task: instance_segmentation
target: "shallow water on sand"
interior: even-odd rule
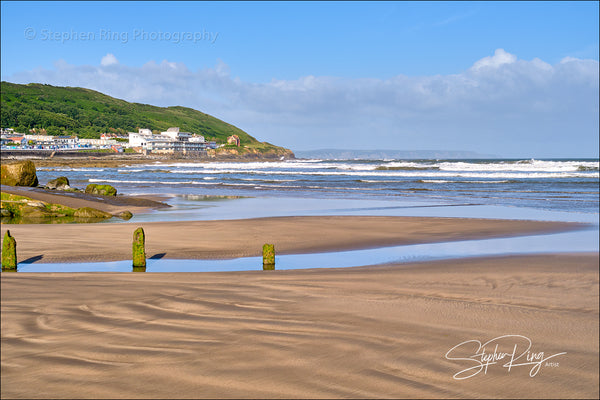
[[[140,223],[152,221],[211,220],[301,215],[351,215],[461,217],[582,222],[589,224],[583,229],[563,233],[495,239],[475,240],[400,246],[373,249],[312,254],[278,255],[276,259],[276,269],[330,268],[480,256],[495,256],[515,254],[574,252],[598,252],[599,246],[598,214],[553,211],[516,207],[461,204],[442,204],[438,202],[395,202],[376,200],[281,198],[260,197],[256,198],[232,198],[185,196],[173,196],[168,201],[173,207],[167,209],[134,216],[130,223]],[[259,256],[226,260],[185,260],[149,259],[146,272],[189,272],[262,270],[262,260]],[[19,272],[64,272],[109,271],[131,272],[132,268],[130,260],[116,262],[53,264],[42,263],[18,264]]]

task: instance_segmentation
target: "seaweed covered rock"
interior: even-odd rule
[[[32,161],[29,160],[25,161],[20,161],[9,164],[2,164],[1,167],[0,180],[3,185],[18,186],[28,186],[33,187],[38,186],[38,182],[35,165]]]
[[[53,213],[48,210],[45,206],[34,203],[33,205],[25,204],[19,207],[18,213],[14,213],[20,217],[28,219],[47,218],[53,216]]]
[[[123,211],[121,212],[113,215],[116,217],[120,218],[124,220],[128,220],[132,218],[133,215],[132,214],[130,211]]]
[[[75,210],[73,216],[77,218],[103,218],[101,219],[111,218],[112,216],[111,214],[103,211],[88,207],[83,207]]]
[[[69,190],[71,189],[69,181],[67,177],[61,176],[48,182],[45,187],[46,189],[57,190]]]
[[[86,195],[87,194],[99,195],[110,196],[116,196],[117,192],[116,188],[110,185],[106,185],[88,184],[85,190]]]

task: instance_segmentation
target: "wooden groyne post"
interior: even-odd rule
[[[145,234],[143,228],[139,227],[134,231],[133,238],[132,253],[133,253],[132,257],[134,270],[137,268],[144,268],[145,270],[146,264],[145,241]]]
[[[264,244],[263,247],[263,270],[274,270],[275,268],[275,254],[274,245],[272,244]]]
[[[16,239],[10,235],[10,231],[8,229],[4,236],[2,247],[1,265],[2,271],[16,271],[17,269]]]

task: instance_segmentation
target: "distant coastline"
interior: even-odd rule
[[[459,150],[455,151],[427,150],[391,150],[387,149],[373,150],[330,149],[319,149],[315,150],[294,150],[294,153],[297,158],[337,159],[377,159],[381,160],[386,159],[492,159],[501,158],[499,155],[483,154],[471,151],[463,151]]]

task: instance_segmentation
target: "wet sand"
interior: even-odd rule
[[[357,268],[213,273],[1,273],[2,398],[598,398],[599,355],[598,254],[563,254],[470,259]],[[509,371],[497,364],[464,381],[453,380],[453,375],[475,363],[471,361],[445,359],[446,352],[463,341],[475,339],[485,341],[507,334],[527,336],[532,342],[531,351],[549,355],[567,352],[548,361],[557,365],[542,365],[537,375],[529,377],[531,366],[514,367]]]
[[[361,249],[410,244],[504,237],[555,232],[578,228],[583,224],[560,222],[451,218],[416,217],[346,216],[299,216],[213,221],[123,223],[20,225],[1,225],[1,235],[9,228],[17,243],[18,262],[33,259],[43,263],[62,262],[114,261],[131,259],[133,231],[140,225],[146,233],[146,250],[148,258],[159,254],[163,258],[180,259],[218,259],[257,256],[261,255],[263,243],[273,243],[278,254],[296,254]]]

